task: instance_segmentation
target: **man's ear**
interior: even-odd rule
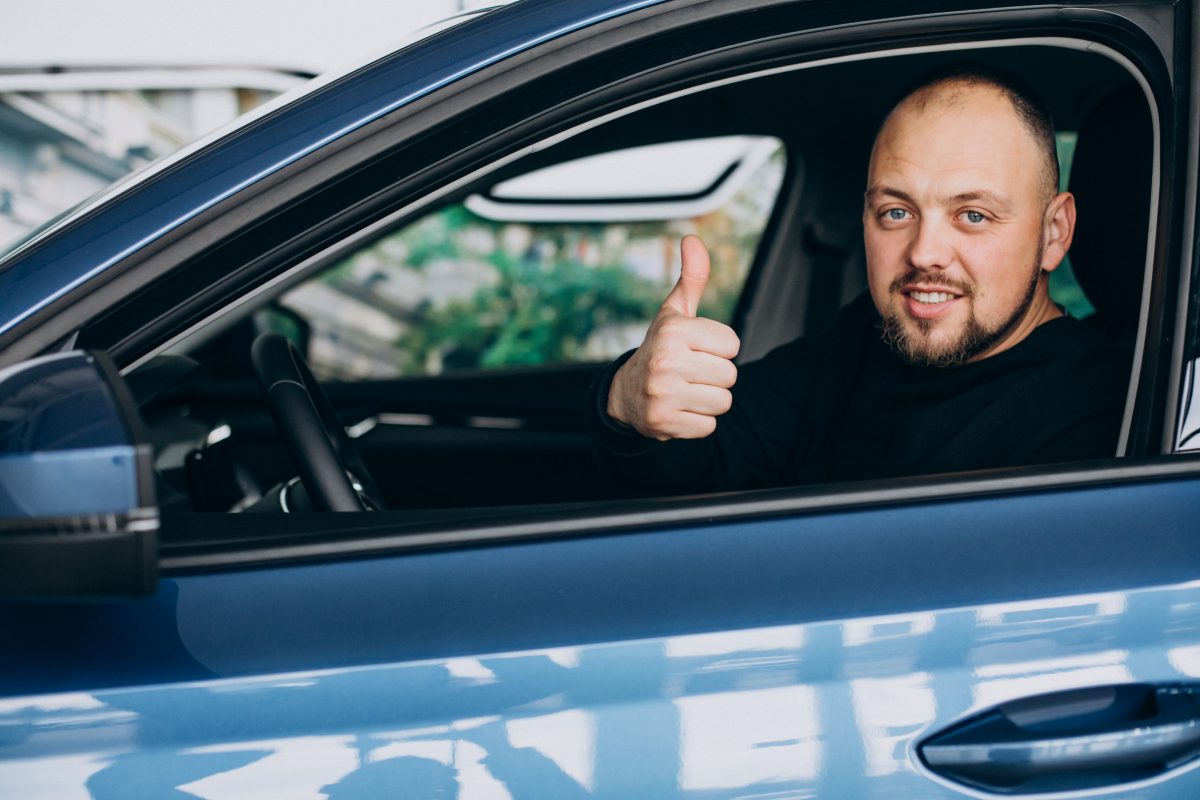
[[[1075,199],[1071,193],[1063,192],[1054,197],[1047,208],[1044,219],[1043,239],[1044,243],[1040,268],[1045,272],[1050,272],[1057,268],[1067,253],[1072,242],[1076,219]]]

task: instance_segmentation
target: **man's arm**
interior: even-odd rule
[[[698,238],[686,237],[682,245],[683,267],[680,279],[652,323],[642,346],[617,360],[598,376],[588,396],[588,420],[597,456],[606,470],[632,487],[661,492],[717,491],[785,484],[795,480],[794,459],[806,371],[797,367],[805,352],[803,341],[787,345],[739,372],[731,362],[740,342],[728,326],[694,316],[708,273],[708,256]]]

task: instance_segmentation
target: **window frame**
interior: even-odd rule
[[[645,525],[680,525],[692,521],[806,513],[821,510],[1112,483],[1131,480],[1172,479],[1200,473],[1200,460],[1181,456],[1150,457],[1087,464],[862,483],[847,487],[802,487],[765,495],[750,493],[745,497],[666,500],[648,510],[608,510],[603,503],[588,503],[584,509],[534,511],[541,521],[523,523],[514,511],[493,511],[519,521],[487,523],[476,514],[449,524],[450,530],[439,532],[438,523],[418,522],[413,528],[402,517],[346,522],[298,521],[295,533],[309,532],[311,541],[207,554],[199,557],[164,554],[165,569],[205,569],[212,566],[353,555],[497,541],[529,535],[552,536],[622,530]],[[855,29],[806,30],[771,38],[768,42],[740,43],[736,58],[727,51],[705,54],[696,61],[714,62],[706,75],[743,69],[752,49],[778,53],[783,39],[790,69],[810,68],[837,58],[879,58],[886,51],[913,52],[930,45],[910,44],[947,35],[957,36],[955,43],[931,47],[955,50],[992,47],[1070,34],[1079,45],[1100,43],[1122,57],[1151,98],[1170,98],[1168,70],[1157,48],[1147,44],[1139,29],[1100,28],[1094,14],[1049,9],[973,12],[937,20],[909,19],[870,22]],[[1154,268],[1148,271],[1138,348],[1151,347],[1141,362],[1138,380],[1131,387],[1133,431],[1126,452],[1140,457],[1157,450],[1156,433],[1171,428],[1173,398],[1165,397],[1164,386],[1179,369],[1154,334],[1171,328],[1175,309],[1168,303],[1152,304],[1152,296],[1172,295],[1178,279],[1179,224],[1166,200],[1180,191],[1179,185],[1166,180],[1156,184],[1151,247]],[[354,241],[422,208],[543,142],[543,137],[529,144],[529,134],[492,137],[457,154],[453,165],[401,180],[381,205],[395,209],[340,241]],[[348,141],[337,153],[303,166],[285,170],[234,205],[212,215],[234,224],[256,219],[283,204],[268,191],[289,184],[285,197],[296,197],[319,180],[347,172],[347,164],[370,164],[361,152],[383,152],[419,123],[413,122],[417,104],[405,116]],[[589,97],[588,114],[622,96],[626,105],[615,113],[630,113],[648,83],[658,86],[660,103],[664,83],[694,80],[696,64],[662,66],[657,80],[639,74],[601,100]],[[466,82],[452,97],[469,109],[469,97],[478,92],[496,92],[498,82],[515,88],[536,59],[532,54],[521,65]],[[108,342],[131,365],[147,355],[137,344],[162,328],[153,324]],[[1167,154],[1180,146],[1172,117],[1160,122],[1160,105],[1150,103],[1158,127],[1156,173]],[[265,265],[254,265],[260,291],[298,270],[306,270],[321,253],[292,263],[286,271]],[[637,40],[634,33],[607,28],[603,33],[619,43]],[[561,112],[550,128],[562,136],[571,109],[554,109]],[[163,260],[167,247],[151,257],[164,272],[179,255]],[[880,45],[901,33],[907,35],[908,47]],[[544,69],[570,48],[563,47],[537,66]],[[973,25],[983,22],[998,26],[983,35]],[[346,213],[337,220],[343,230],[353,227]],[[765,254],[761,250],[750,275],[756,275]],[[417,185],[439,187],[417,196]],[[308,241],[329,235],[327,227],[309,237]],[[399,528],[410,529],[392,536],[380,532]],[[305,245],[292,245],[288,253],[303,252]],[[441,109],[442,120],[453,117],[449,109]],[[357,206],[358,221],[370,216]],[[105,288],[110,290],[124,282],[115,280]],[[170,243],[185,244],[188,235]],[[585,125],[599,124],[595,115]],[[203,222],[188,227],[195,233]],[[372,532],[360,539],[355,532]],[[732,2],[722,9],[742,6]]]

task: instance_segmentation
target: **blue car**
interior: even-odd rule
[[[1200,305],[1196,216],[1200,123],[1200,26],[1195,3],[746,0],[527,0],[471,16],[356,70],[319,80],[96,198],[8,249],[0,262],[0,790],[2,798],[994,798],[1200,797]],[[582,412],[587,386],[606,361],[637,343],[676,273],[679,236],[699,232],[714,254],[703,314],[734,326],[746,361],[823,326],[864,287],[861,192],[872,138],[893,97],[921,74],[962,60],[1007,69],[1037,88],[1054,112],[1064,182],[1079,202],[1077,238],[1051,289],[1057,302],[1115,341],[1128,363],[1129,387],[1118,449],[1109,458],[995,470],[680,497],[621,487],[594,465]]]

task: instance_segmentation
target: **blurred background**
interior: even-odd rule
[[[685,233],[700,233],[713,253],[713,278],[700,313],[729,321],[780,184],[786,162],[781,143],[768,137],[729,137],[627,150],[528,176],[491,196],[443,206],[363,246],[279,297],[255,317],[257,326],[282,331],[302,345],[319,377],[347,380],[438,374],[444,371],[528,367],[606,360],[637,344],[679,271],[678,242]],[[184,147],[323,73],[340,73],[498,4],[495,0],[345,0],[337,6],[279,0],[124,0],[112,4],[85,0],[14,0],[0,29],[0,251],[121,178]],[[569,213],[531,206],[522,197],[556,197],[564,192],[589,197],[700,197],[700,202],[600,204],[589,214],[578,196],[564,197]]]
[[[240,115],[326,71],[343,69],[390,51],[448,17],[499,4],[494,0],[344,0],[337,4],[296,3],[285,0],[180,0],[168,3],[140,0],[101,3],[85,0],[9,0],[0,29],[0,247],[15,240],[124,175],[207,134]]]

